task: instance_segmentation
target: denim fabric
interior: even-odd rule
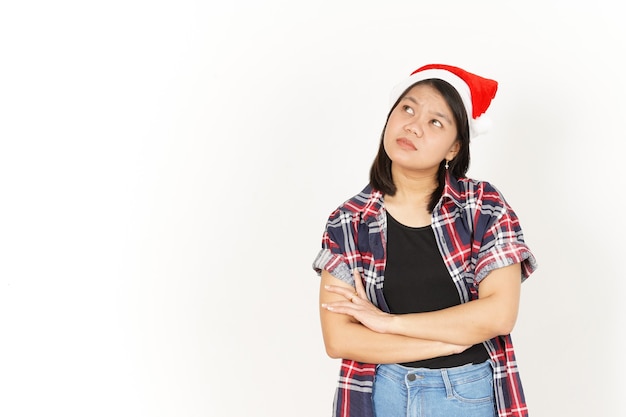
[[[493,381],[493,371],[490,361],[475,365],[471,364],[453,368],[437,369],[411,368],[395,364],[384,365],[378,365],[373,388],[373,404],[376,417],[492,417],[496,416]]]

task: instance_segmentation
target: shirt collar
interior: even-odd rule
[[[444,188],[442,193],[442,197],[441,202],[446,198],[450,200],[459,207],[462,207],[462,203],[463,189],[459,183],[460,180],[453,176],[448,172],[446,172]]]
[[[343,210],[359,213],[363,222],[367,222],[377,219],[384,209],[384,202],[383,193],[375,189],[371,185],[367,185],[360,193],[346,202]],[[460,180],[453,176],[448,172],[446,172],[444,188],[442,193],[441,204],[446,199],[450,200],[459,207],[463,206],[462,202],[463,190],[459,183]]]

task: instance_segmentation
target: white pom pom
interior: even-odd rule
[[[473,120],[470,123],[470,134],[472,138],[488,132],[491,128],[493,124],[491,119],[484,114]]]

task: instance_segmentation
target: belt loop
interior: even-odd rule
[[[448,376],[446,368],[441,370],[441,375],[445,386],[446,392],[446,397],[448,398],[452,398],[453,396],[451,383]]]

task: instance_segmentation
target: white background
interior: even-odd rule
[[[417,67],[430,62],[453,64],[501,82],[490,112],[495,128],[473,143],[470,176],[495,183],[516,210],[541,268],[524,284],[520,316],[513,336],[532,417],[623,415],[624,327],[623,215],[622,211],[625,95],[624,25],[618,2],[388,1],[125,1],[92,2],[63,0],[2,2],[0,17],[0,416],[39,416],[303,416],[329,416],[339,363],[325,356],[320,333],[317,302],[318,280],[311,268],[329,212],[365,185],[384,121],[390,88]]]

